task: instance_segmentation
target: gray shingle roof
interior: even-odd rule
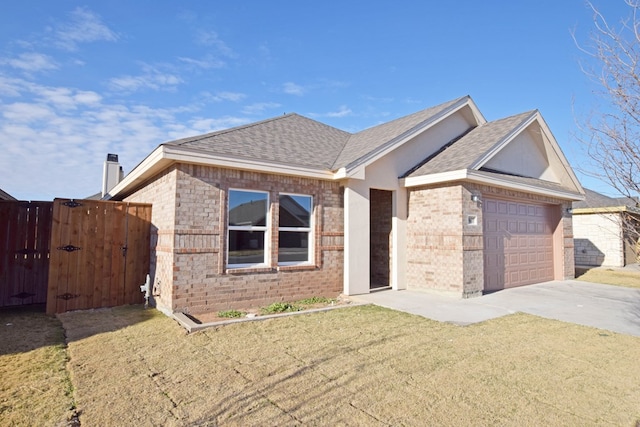
[[[12,196],[1,189],[0,190],[0,200],[2,200],[15,201],[16,199]]]
[[[288,114],[270,119],[233,128],[169,142],[163,145],[183,147],[200,150],[207,153],[293,165],[330,170],[336,170],[356,162],[369,154],[377,152],[431,119],[436,117],[467,97],[462,97],[353,134],[296,114]]]
[[[613,198],[589,189],[584,188],[585,194],[585,200],[573,203],[573,208],[577,209],[584,208],[592,208],[615,207],[625,206],[630,207],[635,207],[637,201],[627,198]]]
[[[475,128],[461,137],[452,141],[426,160],[420,165],[407,173],[404,177],[416,177],[435,173],[446,172],[470,168],[482,156],[499,143],[512,131],[533,115],[536,111],[531,111],[486,123]]]
[[[191,148],[214,154],[267,161],[291,165],[296,165],[315,168],[331,169],[334,161],[346,143],[351,134],[316,121],[296,114],[287,114],[278,117],[242,126],[170,142],[164,145],[180,146]]]

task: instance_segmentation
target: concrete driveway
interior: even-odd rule
[[[461,299],[436,293],[404,290],[400,291],[386,290],[353,297],[354,300],[372,303],[381,306],[414,314],[442,322],[449,322],[460,325],[466,325],[479,322],[517,312],[522,312],[547,318],[589,326],[629,335],[640,336],[640,289],[627,288],[572,280],[548,282],[509,289],[470,299]]]

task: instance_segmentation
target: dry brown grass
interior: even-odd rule
[[[604,268],[592,268],[579,275],[576,275],[576,279],[583,281],[628,287],[635,288],[640,288],[640,272],[638,271],[617,270]]]
[[[66,369],[67,358],[64,342],[64,331],[59,321],[31,308],[0,310],[0,425],[7,426],[42,426],[65,425],[67,420],[72,417],[73,403],[71,385]]]
[[[69,340],[70,368],[82,425],[383,425],[633,425],[640,417],[640,363],[640,339],[576,325],[518,314],[463,328],[373,306],[361,306],[318,313],[230,325],[187,335],[174,321],[157,312],[134,306],[61,315]]]

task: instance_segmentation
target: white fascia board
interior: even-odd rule
[[[474,117],[478,120],[484,120],[484,118],[469,96],[466,96],[445,110],[427,120],[420,125],[408,132],[401,134],[384,144],[380,150],[371,152],[364,156],[356,163],[346,166],[344,174],[348,177],[352,177],[352,172],[360,168],[364,168],[381,158],[413,138],[435,125],[441,122],[464,107],[469,106],[474,113]]]
[[[294,165],[278,164],[228,156],[222,156],[195,150],[190,150],[183,147],[160,145],[128,174],[124,179],[111,190],[104,198],[109,200],[121,193],[131,191],[143,182],[171,164],[177,162],[246,170],[273,174],[332,180],[334,179],[334,175],[331,171],[323,169],[312,169]]]
[[[333,174],[333,180],[349,179],[348,178],[354,179],[365,180],[365,166],[360,166],[360,167],[352,169],[347,172],[347,169],[345,167],[341,168]]]
[[[167,159],[165,159],[163,150],[164,146],[161,145],[153,151],[115,186],[102,198],[105,200],[109,200],[121,193],[138,185],[150,177],[155,171],[159,171],[172,162]]]
[[[466,169],[460,170],[428,175],[416,177],[405,178],[400,180],[400,185],[407,188],[427,185],[440,184],[455,181],[466,181],[528,193],[536,194],[566,200],[577,201],[584,200],[584,196],[579,194],[568,191],[557,190],[544,188],[529,184],[513,182],[507,178],[494,177],[490,177],[478,172],[471,170]]]
[[[449,182],[453,181],[466,180],[468,175],[466,169],[453,171],[432,174],[414,177],[400,178],[400,185],[407,188]]]

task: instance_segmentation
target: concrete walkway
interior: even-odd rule
[[[381,306],[418,315],[442,322],[449,322],[460,325],[467,325],[518,312],[522,312],[547,318],[589,326],[629,335],[640,336],[640,289],[627,288],[572,280],[548,282],[504,290],[476,298],[462,299],[435,293],[405,290],[401,291],[386,290],[352,297],[355,301],[369,302]]]

